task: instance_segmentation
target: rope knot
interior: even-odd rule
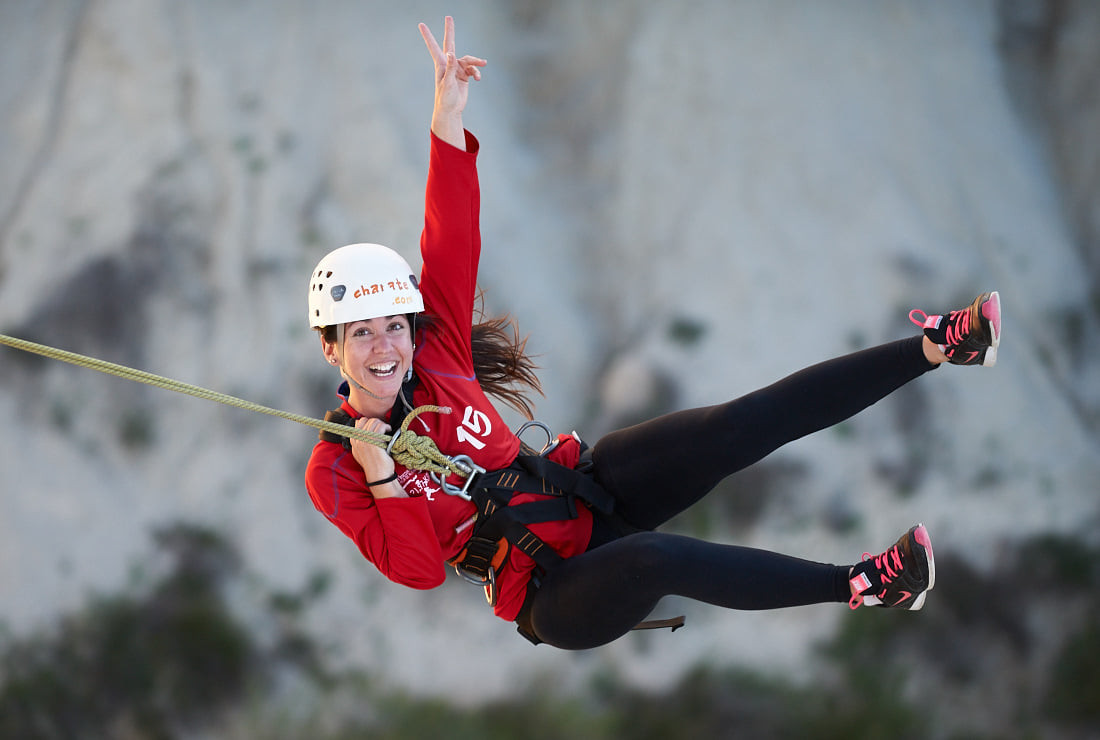
[[[412,421],[421,413],[451,413],[451,408],[432,405],[423,405],[414,409],[407,415],[400,428],[391,438],[388,449],[393,459],[408,468],[442,474],[456,473],[461,475],[465,473],[448,457],[441,452],[433,439],[416,433],[409,428]]]

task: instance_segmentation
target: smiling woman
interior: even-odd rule
[[[373,406],[378,406],[379,416],[390,409],[407,374],[411,373],[414,347],[411,328],[412,318],[405,315],[393,315],[366,319],[338,325],[336,342],[322,338],[324,354],[331,364],[338,366],[351,385],[351,402],[359,408],[369,409]],[[361,393],[382,405],[373,404],[361,398]]]
[[[711,407],[685,410],[610,433],[589,449],[576,434],[557,436],[539,454],[525,449],[487,397],[490,393],[527,412],[525,391],[539,385],[522,343],[507,335],[505,319],[476,323],[480,250],[478,141],[461,123],[470,80],[480,80],[484,59],[455,56],[453,20],[447,18],[442,48],[423,24],[419,27],[434,62],[436,75],[419,280],[397,252],[376,244],[351,244],[326,255],[312,274],[309,296],[310,325],[321,330],[323,355],[342,372],[344,402],[338,412],[362,430],[388,433],[400,417],[433,440],[442,453],[474,473],[443,477],[396,463],[386,449],[354,439],[345,444],[323,437],[314,448],[306,473],[306,485],[315,507],[355,542],[362,554],[392,581],[415,588],[433,588],[445,581],[445,562],[484,588],[497,617],[513,621],[527,639],[569,649],[593,648],[619,638],[646,617],[661,598],[674,594],[731,609],[767,609],[833,602],[920,610],[936,580],[930,535],[923,525],[911,526],[888,550],[854,565],[832,565],[758,549],[709,542],[656,531],[664,523],[708,495],[722,479],[754,463],[786,443],[843,421],[943,363],[992,366],[1001,335],[998,293],[983,293],[968,307],[942,315],[910,314],[923,333],[816,364],[755,392]]]

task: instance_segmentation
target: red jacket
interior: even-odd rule
[[[508,466],[518,454],[520,443],[475,381],[470,342],[481,243],[479,225],[480,194],[476,168],[478,141],[467,131],[465,153],[432,135],[426,193],[425,224],[421,239],[423,265],[420,285],[426,312],[438,318],[435,331],[419,333],[413,364],[420,381],[411,399],[414,407],[429,404],[451,408],[451,413],[424,413],[409,427],[419,434],[428,434],[445,455],[466,455],[487,471]],[[355,542],[364,556],[392,581],[415,588],[428,589],[442,585],[446,575],[445,561],[459,553],[469,537],[476,507],[460,497],[446,495],[427,473],[397,466],[398,478],[410,498],[373,499],[359,464],[340,444],[322,441],[315,446],[306,471],[306,486],[316,508]],[[494,612],[503,619],[514,621],[521,607],[535,562],[514,548],[496,576],[499,595]],[[577,520],[532,524],[529,529],[565,558],[584,551],[591,536],[592,514],[580,505]],[[563,434],[549,458],[568,467],[575,466],[580,452],[577,440]],[[535,494],[517,494],[512,504],[545,498]],[[360,415],[345,401],[342,408],[354,418]]]

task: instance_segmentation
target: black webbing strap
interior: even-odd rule
[[[323,420],[328,422],[332,422],[347,426],[354,426],[354,419],[346,412],[341,408],[327,411]],[[350,438],[333,432],[327,431],[323,429],[319,431],[319,440],[340,444],[350,451],[351,447],[350,442]]]
[[[614,498],[601,486],[594,481],[591,476],[537,455],[521,455],[507,468],[481,474],[476,482],[476,489],[483,496],[487,496],[502,506],[506,506],[514,493],[523,492],[555,496],[569,501],[571,514],[561,518],[575,518],[576,514],[573,508],[573,500],[578,498],[595,510],[605,514],[612,514],[614,507]]]
[[[489,570],[500,547],[499,540],[491,540],[486,538],[472,537],[464,547],[464,554],[461,562],[464,569],[482,579],[487,578]]]
[[[521,455],[507,468],[480,474],[470,495],[480,511],[470,542],[478,541],[477,550],[488,550],[489,543],[496,543],[502,538],[527,555],[545,570],[559,563],[562,557],[529,530],[528,525],[542,522],[571,520],[577,517],[576,499],[580,499],[597,511],[610,515],[614,507],[614,498],[588,475],[537,455]],[[478,578],[488,577],[488,565],[471,559],[467,556],[457,565]],[[547,495],[553,498],[511,505],[511,498],[519,492]]]
[[[558,491],[558,496],[562,493],[580,498],[595,510],[605,514],[612,514],[614,507],[614,498],[589,475],[570,468],[538,455],[517,456],[516,463],[532,477],[543,482],[543,489],[547,486]],[[521,488],[528,491],[539,492],[531,488]]]
[[[647,630],[668,628],[673,632],[685,625],[686,620],[685,616],[681,615],[676,617],[664,619],[647,620],[639,623],[631,630]]]
[[[483,519],[479,516],[479,524],[467,545],[477,542],[476,546],[487,550],[490,542],[495,547],[499,539],[506,539],[513,546],[530,557],[543,569],[548,569],[561,562],[561,557],[542,540],[530,531],[527,525],[542,522],[567,520],[576,516],[575,506],[564,497],[508,506],[496,506],[495,502],[489,502],[494,512]],[[482,578],[488,576],[488,562],[482,571],[467,555],[459,565],[465,570]]]

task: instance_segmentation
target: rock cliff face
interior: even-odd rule
[[[1037,3],[1017,0],[1000,4],[1001,29],[1000,42],[1009,89],[1019,103],[1023,119],[1029,123],[1045,151],[1058,192],[1059,204],[1089,286],[1086,303],[1060,317],[1061,329],[1051,340],[1069,343],[1069,360],[1087,373],[1095,367],[1089,362],[1079,364],[1079,347],[1095,341],[1100,310],[1100,140],[1100,49],[1094,41],[1100,25],[1100,6],[1080,0],[1052,0]],[[1100,420],[1100,405],[1097,401],[1098,384],[1087,375],[1071,372],[1064,387],[1094,433]],[[1058,353],[1058,348],[1049,344],[1044,349],[1051,355]]]
[[[1002,45],[1012,88],[1022,97],[1024,113],[1036,121],[1051,152],[1053,169],[1061,186],[1064,208],[1090,271],[1095,293],[1100,255],[1100,152],[1097,148],[1097,131],[1100,126],[1100,87],[1096,84],[1100,66],[1100,50],[1095,43],[1095,31],[1100,25],[1100,6],[1081,0],[1051,0],[1046,2],[1006,2],[1000,7],[1003,27]]]
[[[1090,2],[832,3],[528,2],[455,7],[460,48],[491,60],[465,119],[482,143],[484,282],[490,310],[512,310],[545,364],[541,417],[558,432],[576,428],[588,438],[643,415],[737,396],[815,360],[908,333],[908,308],[939,312],[996,287],[1006,304],[1005,344],[996,370],[942,369],[843,426],[789,446],[726,495],[741,519],[711,523],[709,535],[839,563],[888,544],[906,525],[923,518],[941,548],[988,566],[998,545],[1039,530],[1086,535],[1096,528],[1100,398],[1097,347],[1100,199],[1099,12]],[[325,251],[353,240],[386,242],[417,261],[432,73],[415,22],[441,23],[442,2],[257,2],[226,3],[74,1],[0,6],[0,330],[310,415],[334,405],[335,382],[305,324],[306,275]],[[333,590],[315,607],[312,627],[353,663],[370,663],[394,682],[438,692],[475,676],[493,692],[506,691],[505,672],[474,662],[479,647],[495,639],[501,658],[534,672],[577,667],[576,656],[531,649],[459,582],[425,595],[387,584],[311,507],[300,482],[311,430],[3,351],[1,355],[0,578],[4,621],[17,631],[124,579],[152,524],[181,518],[215,524],[235,535],[251,568],[270,583],[298,586],[319,570],[333,573]],[[665,640],[624,640],[599,656],[646,683],[705,657],[781,668],[795,663],[841,613],[825,607],[760,616],[688,608],[692,628]]]

